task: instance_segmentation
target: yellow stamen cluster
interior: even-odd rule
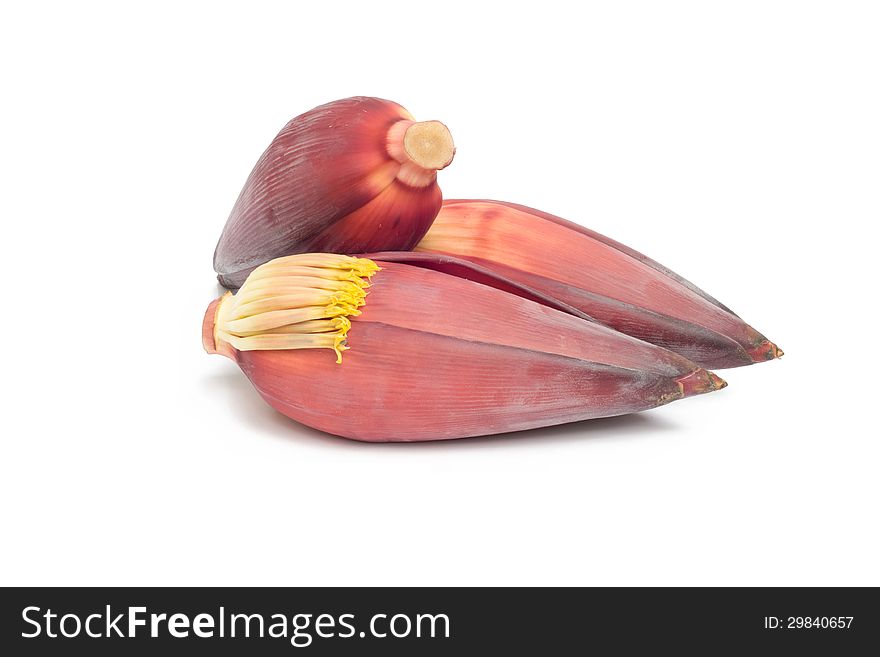
[[[337,353],[337,363],[341,363],[343,351],[347,350],[346,335],[351,326],[349,317],[361,314],[360,307],[364,305],[370,277],[380,269],[372,260],[334,254],[302,254],[279,258],[264,264],[253,271],[236,294],[227,293],[220,302],[215,323],[215,342],[226,341],[239,351],[256,350],[278,350],[312,348],[331,348]]]

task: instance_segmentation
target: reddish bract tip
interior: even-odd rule
[[[784,352],[772,342],[768,340],[764,340],[755,347],[751,349],[747,352],[754,362],[761,362],[781,358],[784,354]]]
[[[716,390],[719,390],[727,387],[728,383],[720,377],[713,373],[714,372],[709,371],[708,374]]]
[[[699,369],[677,380],[677,382],[682,392],[683,397],[687,397],[710,392],[726,387],[727,383],[719,377],[713,373],[702,369]]]

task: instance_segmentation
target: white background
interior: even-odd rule
[[[850,2],[505,3],[151,3],[138,10],[120,3],[5,3],[0,22],[0,207],[2,211],[2,442],[0,580],[3,584],[254,585],[602,584],[878,585],[877,228],[880,211],[880,31],[877,4]],[[357,94],[394,98],[420,119],[442,119],[454,134],[459,153],[440,179],[446,198],[485,197],[519,202],[571,218],[648,253],[721,299],[787,351],[783,360],[725,372],[728,389],[642,414],[498,437],[419,445],[368,445],[333,438],[299,426],[266,407],[231,361],[202,353],[199,329],[205,305],[218,294],[211,266],[213,248],[233,202],[257,157],[288,119],[325,101]]]

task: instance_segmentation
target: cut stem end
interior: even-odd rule
[[[441,170],[452,162],[455,151],[453,140],[450,132],[444,124],[438,121],[425,121],[412,123],[406,130],[403,140],[404,149],[407,155],[414,163],[423,168],[431,170]]]

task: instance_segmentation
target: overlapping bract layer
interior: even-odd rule
[[[356,97],[327,103],[291,120],[270,144],[253,169],[230,214],[214,253],[214,267],[223,286],[237,289],[254,268],[274,258],[292,254],[320,251],[340,253],[411,249],[425,233],[439,210],[442,199],[435,172],[450,163],[455,149],[447,129],[437,121],[417,122],[401,105],[377,98]]]
[[[640,411],[690,395],[712,391],[724,385],[720,379],[677,354],[501,289],[434,270],[437,263],[421,258],[425,266],[310,253],[272,261],[255,272],[238,293],[213,301],[206,314],[203,335],[206,350],[233,358],[267,402],[282,413],[312,427],[346,437],[371,441],[400,441],[444,439],[497,433]],[[273,314],[339,305],[336,288],[328,291],[325,276],[304,275],[300,268],[306,259],[315,266],[349,274],[362,282],[339,278],[345,294],[354,292],[342,282],[369,292],[334,317],[315,317],[317,310],[301,322],[275,325],[292,318]],[[329,322],[344,315],[351,323],[345,330],[327,323],[318,331],[295,331],[276,339],[278,328],[309,322]],[[350,346],[341,364],[335,364],[326,349]],[[289,349],[281,341],[290,337],[295,344]],[[270,338],[268,343],[243,341]],[[372,273],[368,291],[363,284]],[[261,314],[274,317],[267,324]]]
[[[465,258],[494,271],[498,275],[552,297],[621,332],[675,351],[706,367],[719,368],[747,365],[782,356],[781,350],[719,302],[689,282],[658,263],[623,245],[571,222],[524,206],[489,200],[447,200],[427,234],[416,247],[416,251],[443,253]]]

